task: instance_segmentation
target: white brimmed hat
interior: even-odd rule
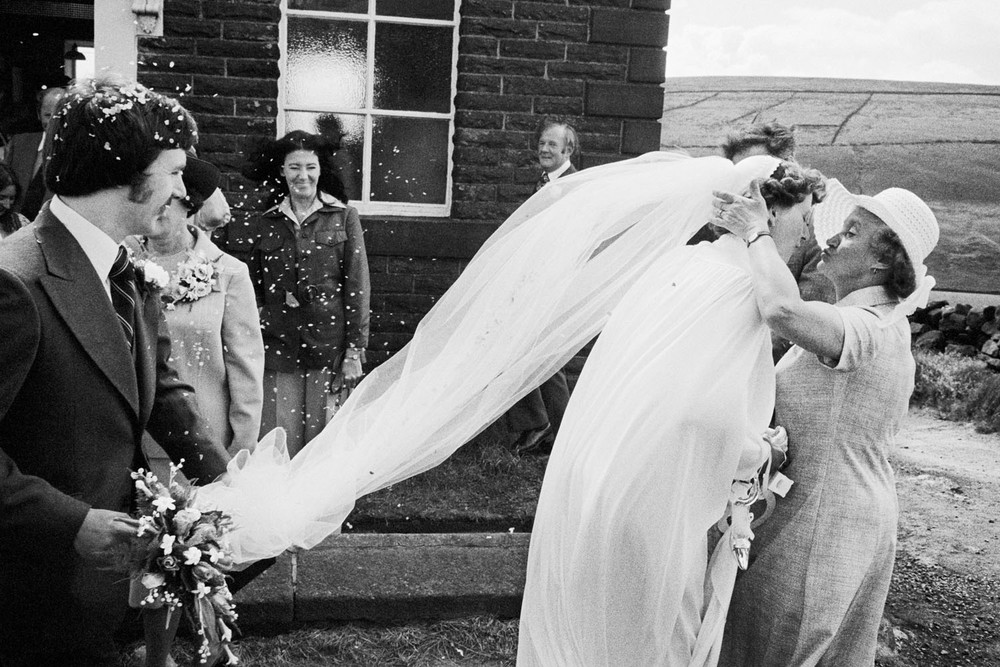
[[[902,304],[905,316],[926,304],[927,297],[934,284],[934,279],[927,274],[925,260],[939,240],[939,225],[933,212],[922,199],[910,191],[902,188],[889,188],[874,196],[853,195],[834,178],[826,181],[826,196],[823,202],[814,208],[813,221],[816,237],[821,246],[825,244],[826,240],[840,232],[845,221],[855,207],[860,207],[875,215],[897,234],[913,266],[918,288]]]
[[[924,264],[927,256],[935,247],[939,239],[939,227],[935,215],[925,202],[912,192],[901,188],[889,188],[872,197],[861,195],[856,195],[856,205],[872,213],[889,226],[899,237],[915,269]]]

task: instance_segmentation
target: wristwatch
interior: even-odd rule
[[[746,242],[748,247],[762,237],[771,237],[772,235],[769,231],[763,230],[757,230]]]

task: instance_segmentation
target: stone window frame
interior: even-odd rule
[[[453,0],[454,12],[451,20],[425,19],[377,15],[375,11],[377,0],[368,0],[368,14],[312,10],[290,9],[287,0],[281,0],[281,18],[279,23],[280,73],[278,83],[279,91],[277,103],[278,110],[276,122],[278,137],[286,133],[286,111],[318,111],[365,115],[365,137],[362,173],[363,183],[369,183],[371,176],[373,117],[378,115],[415,117],[448,120],[447,160],[445,190],[445,201],[440,204],[370,201],[370,187],[361,186],[362,198],[350,202],[363,215],[421,217],[447,217],[451,216],[452,200],[457,82],[458,83],[459,32],[461,0]],[[453,30],[450,108],[448,112],[382,112],[372,107],[373,95],[370,83],[365,107],[361,109],[315,109],[287,106],[285,98],[285,82],[288,70],[288,18],[294,17],[359,20],[366,21],[368,28],[367,53],[368,81],[374,81],[374,34],[376,21],[410,25],[451,26]]]

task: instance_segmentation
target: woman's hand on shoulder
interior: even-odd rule
[[[714,216],[710,223],[723,228],[748,242],[760,233],[765,233],[769,231],[768,222],[769,216],[768,209],[760,190],[760,180],[753,180],[750,185],[746,195],[739,195],[727,192],[713,191],[714,198],[713,202]]]

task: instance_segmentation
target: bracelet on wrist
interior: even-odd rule
[[[772,237],[772,234],[768,231],[757,231],[745,241],[748,247],[758,240],[762,237]]]

